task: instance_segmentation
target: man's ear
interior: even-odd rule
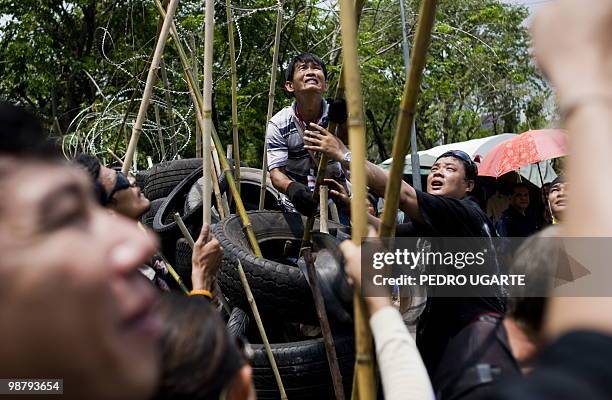
[[[471,193],[470,194],[473,192],[475,185],[475,181],[473,180],[466,180],[467,184],[467,193]]]
[[[288,93],[292,93],[294,92],[293,83],[292,81],[286,81],[284,87],[285,85],[285,89]]]

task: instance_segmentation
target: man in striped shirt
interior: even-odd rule
[[[324,100],[323,96],[327,88],[327,72],[324,62],[314,54],[304,53],[293,59],[287,71],[285,86],[286,92],[295,97],[295,102],[279,111],[269,122],[266,135],[268,166],[271,181],[275,188],[286,195],[286,199],[299,213],[310,216],[316,213],[318,204],[311,199],[318,165],[314,158],[314,154],[305,150],[303,138],[306,130],[316,130],[312,123],[326,128],[330,120],[342,125],[346,122],[346,106],[342,101],[330,105]],[[341,182],[345,181],[343,171],[339,162],[329,161],[327,169],[327,177]]]

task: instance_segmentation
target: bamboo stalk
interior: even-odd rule
[[[355,6],[352,0],[340,0],[340,11],[342,46],[344,57],[343,70],[348,112],[347,122],[349,137],[349,142],[352,154],[350,166],[353,193],[351,200],[352,241],[360,246],[362,237],[366,235],[367,229],[366,189],[367,179],[365,166],[366,156],[365,126],[363,112],[363,102],[361,90],[361,78],[357,48],[358,44]],[[359,292],[355,291],[353,296],[356,345],[356,353],[357,385],[360,400],[372,400],[376,398],[376,388],[372,355],[372,335],[367,322],[367,313],[362,299]]]
[[[177,283],[181,289],[185,294],[189,294],[189,289],[186,287],[181,278],[166,258],[161,253],[157,253],[162,259],[164,262],[169,273],[172,277]]]
[[[227,180],[228,186],[236,204],[236,210],[241,219],[246,235],[253,252],[256,256],[261,257],[262,255],[261,251],[245,208],[236,186],[229,164],[222,150],[223,146],[213,126],[211,130],[212,138],[220,163],[221,168]],[[198,123],[203,127],[203,119],[200,113],[201,105],[203,101],[199,89],[198,83],[194,76],[193,72],[189,66],[188,59],[180,41],[174,25],[173,24],[171,31],[184,71],[190,94],[193,102]],[[161,6],[160,0],[155,0],[160,15],[164,16],[165,12]]]
[[[324,185],[320,188],[319,198],[320,200],[320,232],[325,233],[329,233],[328,226],[328,187]]]
[[[238,270],[242,284],[246,294],[248,302],[255,318],[258,329],[263,341],[267,356],[273,370],[274,376],[280,392],[281,399],[287,400],[287,397],[277,365],[272,353],[271,349],[260,315],[247,279],[240,260],[237,260]]]
[[[145,88],[136,121],[133,127],[131,136],[126,153],[122,170],[123,174],[127,174],[132,163],[141,132],[144,120],[149,104],[156,78],[156,71],[159,66],[160,61],[174,16],[178,2],[178,0],[170,0],[167,10],[165,14],[164,21],[157,42],[154,55],[148,73]]]
[[[239,147],[238,126],[237,103],[237,74],[235,48],[233,30],[233,17],[231,7],[231,0],[226,0],[226,10],[228,33],[228,39],[230,63],[231,81],[232,122],[233,154],[235,170],[234,171],[234,175],[239,192],[240,190],[240,158]]]
[[[206,9],[205,18],[204,61],[204,71],[203,102],[201,107],[204,124],[202,134],[202,146],[204,178],[202,188],[203,212],[203,219],[204,223],[211,224],[211,206],[212,182],[206,178],[207,171],[211,171],[212,165],[210,153],[211,144],[212,118],[212,67],[214,28],[214,0],[206,0],[205,5]]]
[[[404,164],[410,138],[412,124],[416,110],[418,93],[426,60],[427,52],[431,37],[431,33],[435,20],[437,0],[423,0],[421,4],[411,60],[411,64],[406,81],[400,106],[398,120],[392,152],[392,161],[384,197],[385,201],[378,233],[380,237],[394,237],[397,211],[399,203],[399,195],[403,174]],[[413,178],[416,174],[420,180],[420,171],[413,171]]]
[[[121,164],[119,165],[123,165],[123,160],[119,157],[109,148],[107,148],[107,152],[118,162]]]
[[[169,92],[170,88],[169,81],[168,83],[167,73],[163,56],[160,62],[160,69],[162,80],[166,89],[164,94],[166,103],[166,107],[171,135],[171,148],[170,150],[172,155],[174,156],[178,153],[176,133],[174,126],[174,115],[172,109],[171,97]]]
[[[156,122],[158,135],[158,139],[160,143],[161,155],[161,159],[163,162],[166,158],[166,154],[165,147],[163,139],[163,135],[161,125],[160,115],[159,112],[159,108],[157,104],[154,104],[154,111]]]
[[[196,119],[196,135],[195,146],[196,146],[195,150],[196,158],[202,158],[202,148],[203,150],[202,141],[202,132]],[[190,47],[191,65],[194,71],[196,71],[196,76],[199,69],[199,65],[197,59],[195,51],[195,39],[193,35],[190,35],[190,42],[191,40]]]
[[[325,305],[318,282],[318,278],[315,267],[314,262],[310,248],[306,248],[303,253],[305,264],[306,262],[309,284],[312,291],[314,302],[322,333],[328,362],[331,374],[336,400],[344,400],[345,396],[342,382],[342,378],[334,345],[334,341],[326,311]]]
[[[218,180],[218,176],[214,167],[210,169],[213,190],[216,200],[217,210],[221,219],[224,219],[229,213],[229,209],[226,203],[222,197],[220,191],[219,183]],[[212,157],[211,151],[208,156]]]
[[[279,1],[275,33],[275,37],[273,57],[269,90],[267,116],[264,132],[264,143],[262,161],[262,172],[259,203],[259,210],[263,210],[266,190],[267,172],[267,142],[266,138],[267,134],[267,126],[273,115],[274,100],[275,96],[276,76],[278,61],[278,57],[280,42],[280,37],[283,15],[283,1]]]

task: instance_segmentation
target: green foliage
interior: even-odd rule
[[[0,0],[0,76],[0,97],[35,108],[50,128],[57,117],[67,152],[86,150],[98,154],[111,161],[107,148],[122,156],[140,101],[149,60],[153,51],[159,18],[152,0],[71,0]],[[526,9],[503,4],[496,0],[441,0],[416,115],[419,148],[506,132],[514,132],[545,126],[550,118],[546,107],[550,92],[530,61],[528,36],[523,23],[527,14]],[[360,31],[360,53],[371,160],[380,160],[390,152],[405,75],[402,53],[399,3],[391,0],[375,0],[365,4]],[[277,2],[269,0],[240,0],[232,3],[237,24],[234,30],[237,54],[239,131],[242,159],[253,166],[260,163],[265,128]],[[164,55],[169,86],[159,76],[139,147],[139,167],[145,167],[147,154],[157,163],[161,158],[163,145],[166,159],[178,156],[187,157],[195,155],[195,118],[175,46],[169,39]],[[284,14],[276,84],[275,112],[292,101],[283,92],[284,70],[292,57],[305,50],[317,53],[330,65],[330,97],[336,86],[341,59],[337,4],[289,0],[283,3]],[[223,143],[231,144],[231,108],[229,62],[225,2],[220,1],[215,4],[214,93],[214,119]],[[191,41],[202,79],[204,1],[181,0],[176,20],[183,43],[191,48]],[[409,38],[413,39],[418,1],[409,0],[407,4]]]

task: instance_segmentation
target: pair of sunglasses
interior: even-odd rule
[[[451,156],[459,159],[463,161],[466,165],[466,172],[468,176],[472,174],[475,176],[478,174],[478,169],[477,165],[467,153],[461,150],[451,150],[444,153],[437,158],[438,159],[445,157]],[[468,170],[469,167],[469,172]]]
[[[133,186],[129,179],[126,175],[121,172],[117,172],[115,185],[111,191],[106,198],[105,204],[108,204],[116,193],[122,190],[128,189]]]

